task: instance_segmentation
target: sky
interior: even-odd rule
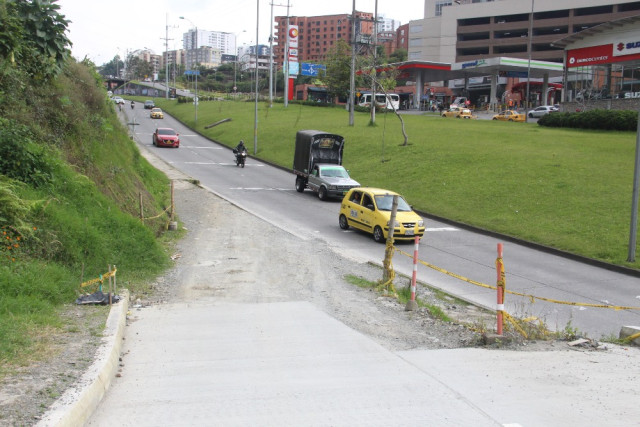
[[[109,62],[117,55],[124,57],[127,51],[147,48],[157,54],[163,54],[168,26],[168,50],[182,49],[182,34],[195,27],[210,31],[219,31],[237,34],[237,45],[256,44],[256,24],[258,23],[258,43],[267,44],[270,31],[271,9],[270,1],[274,3],[272,16],[287,16],[287,0],[109,0],[103,3],[92,0],[57,0],[61,12],[70,23],[68,27],[68,36],[72,43],[72,55],[79,60],[88,58],[98,65]],[[289,16],[315,16],[351,13],[354,0],[289,0]],[[424,17],[424,0],[377,0],[379,16],[397,20],[404,24]],[[357,11],[374,13],[376,0],[355,0]],[[259,7],[259,23],[256,18]]]

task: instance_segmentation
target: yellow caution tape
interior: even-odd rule
[[[109,272],[106,273],[101,275],[97,278],[84,282],[80,285],[81,289],[83,287],[89,286],[96,283],[103,283],[105,279],[107,279],[110,277],[115,276],[117,269],[115,268]]]
[[[636,339],[636,338],[640,338],[640,332],[637,333],[632,335],[631,335],[625,338],[624,337],[624,341],[632,341]]]
[[[557,304],[598,308],[603,308],[612,309],[617,311],[622,310],[640,310],[640,307],[626,306],[617,306],[605,304],[582,303],[557,300],[549,298],[535,296],[530,294],[526,294],[508,290],[505,289],[504,292],[530,299],[531,303],[535,303],[536,300],[544,301]],[[496,290],[496,286],[489,285],[479,282],[473,280],[449,271],[424,261],[418,260],[423,265],[450,276],[477,286],[486,288]],[[396,251],[411,258],[414,256],[396,248]]]
[[[149,220],[158,218],[167,212],[168,212],[171,207],[172,206],[170,206],[165,209],[159,214],[152,217],[143,217],[142,220]]]

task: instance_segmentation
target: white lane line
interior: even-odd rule
[[[426,231],[430,232],[447,231],[459,231],[459,229],[452,227],[440,227],[436,228],[426,228]]]
[[[209,149],[218,150],[222,150],[222,147],[217,147],[209,146],[211,147],[203,146],[195,146],[181,145],[181,147],[189,148],[194,149]]]
[[[250,191],[293,191],[296,189],[292,188],[261,188],[257,187],[253,188],[241,187],[232,187],[228,188],[231,190]]]

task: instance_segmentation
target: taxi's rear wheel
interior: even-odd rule
[[[341,229],[345,230],[349,229],[349,226],[348,221],[345,215],[343,214],[341,214],[339,218],[339,224]]]
[[[384,243],[385,241],[383,230],[379,226],[375,226],[374,230],[373,231],[373,237],[376,242],[380,243]]]

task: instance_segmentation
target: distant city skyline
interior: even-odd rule
[[[237,35],[236,45],[256,44],[256,0],[239,0],[232,2],[210,4],[195,0],[138,0],[134,2],[122,0],[111,0],[105,13],[98,13],[83,0],[59,0],[60,11],[70,22],[68,36],[73,44],[72,55],[81,61],[85,56],[99,65],[110,61],[117,55],[124,57],[126,52],[145,48],[161,56],[165,50],[165,39],[168,33],[167,50],[175,50],[183,48],[182,40],[183,34],[196,27],[209,31],[226,32]],[[422,19],[424,15],[424,0],[404,0],[400,2],[392,0],[378,0],[378,15],[406,24],[411,20]],[[325,0],[321,2],[291,2],[290,16],[315,16],[350,13],[352,8],[352,2],[343,0]],[[258,43],[269,45],[271,9],[268,1],[259,0],[260,14]],[[374,13],[375,0],[356,0],[356,10]],[[273,7],[273,16],[286,16],[287,7]]]

